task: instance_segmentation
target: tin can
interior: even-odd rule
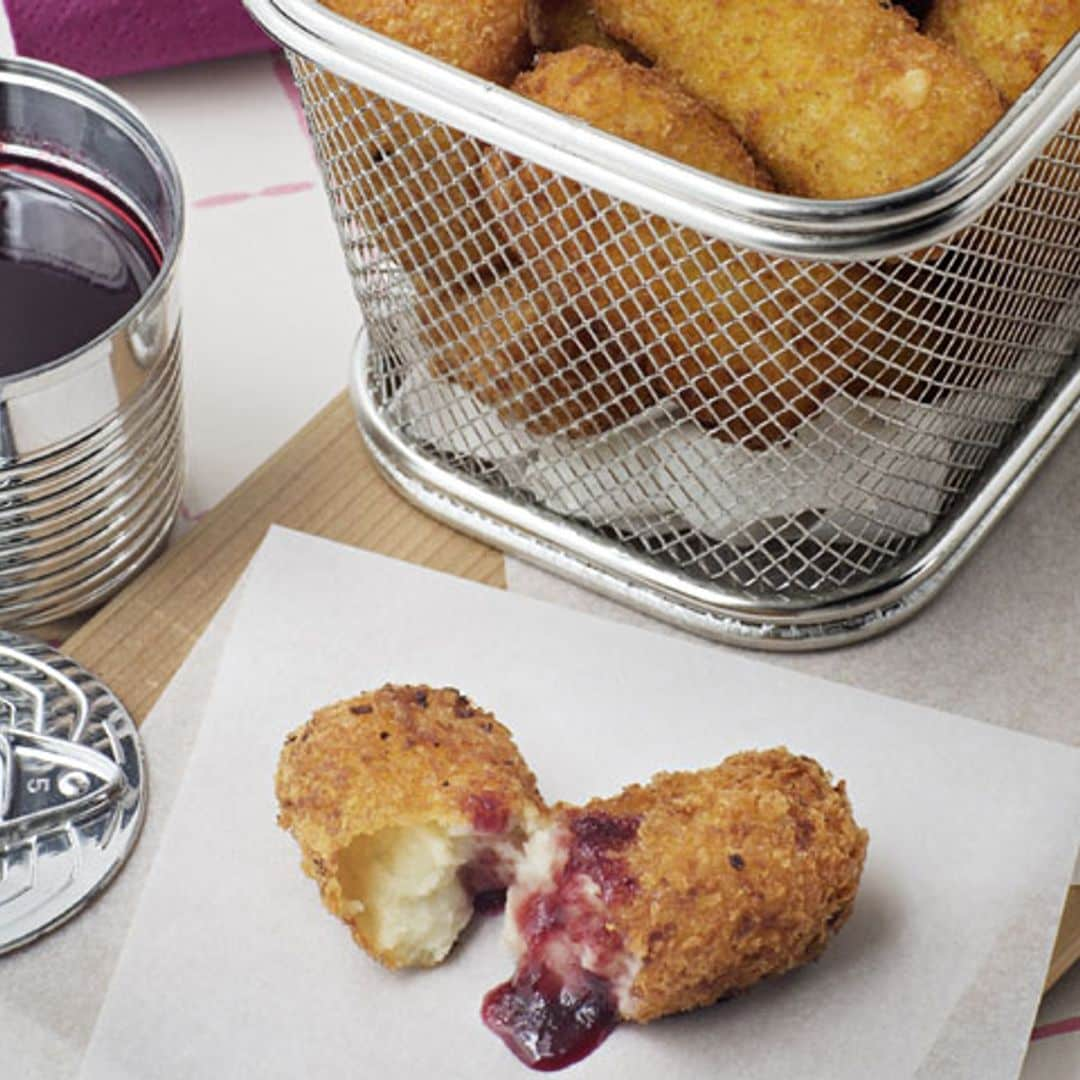
[[[21,336],[9,324],[0,347],[0,608],[5,624],[33,624],[58,619],[100,603],[141,570],[166,540],[179,506],[183,477],[180,306],[177,267],[183,231],[183,198],[178,172],[167,149],[126,102],[97,83],[55,66],[28,60],[0,60],[0,265],[18,282],[36,274],[48,287],[41,291],[32,283],[10,303],[27,303]]]

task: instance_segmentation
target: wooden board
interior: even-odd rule
[[[144,719],[238,578],[271,524],[280,524],[406,560],[486,584],[506,587],[502,554],[433,520],[406,502],[379,474],[355,427],[351,408],[345,395],[338,397],[150,568],[66,640],[64,649],[111,685],[138,723]],[[1080,886],[1070,890],[1047,981],[1047,988],[1080,958]]]
[[[104,679],[125,704],[137,723],[142,721],[230,591],[271,524],[284,525],[488,584],[505,587],[502,554],[431,519],[402,499],[379,474],[356,429],[348,399],[341,394],[180,541],[66,641],[63,649]]]

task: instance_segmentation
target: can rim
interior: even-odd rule
[[[751,190],[665,158],[554,111],[369,30],[323,7],[317,0],[243,0],[251,16],[282,46],[343,78],[598,189],[719,239],[780,255],[842,260],[896,256],[936,243],[976,217],[1021,171],[1080,106],[1080,35],[1076,36],[1026,93],[973,149],[941,174],[899,192],[857,199],[821,200]]]
[[[111,339],[120,327],[137,321],[148,310],[159,304],[172,288],[184,236],[185,216],[183,187],[178,168],[170,150],[138,111],[122,97],[94,80],[55,64],[21,57],[0,59],[0,84],[32,87],[65,98],[74,105],[96,113],[120,128],[143,155],[160,178],[168,212],[169,236],[162,236],[152,223],[143,220],[142,224],[150,227],[161,250],[161,265],[140,297],[121,317],[88,342],[48,362],[18,373],[0,376],[0,396],[3,400],[34,393],[81,373],[101,360],[100,347]],[[10,149],[31,152],[42,161],[68,168],[80,165],[60,154],[34,147],[13,144]],[[123,201],[130,208],[130,198]],[[0,138],[0,148],[6,147]]]

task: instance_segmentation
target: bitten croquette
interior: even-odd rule
[[[280,827],[290,831],[301,849],[303,870],[317,882],[325,907],[348,923],[355,941],[387,967],[428,966],[441,962],[472,915],[474,896],[507,886],[517,852],[545,809],[534,780],[506,728],[455,689],[389,685],[319,710],[304,726],[289,735],[281,752],[276,780]]]
[[[819,957],[853,909],[869,838],[854,818],[843,780],[835,784],[816,761],[783,748],[734,754],[718,766],[694,772],[659,773],[646,785],[633,784],[614,796],[547,808],[507,729],[454,688],[390,684],[324,708],[285,739],[276,776],[280,826],[290,831],[301,849],[303,870],[317,882],[326,907],[348,924],[357,943],[387,967],[430,967],[443,961],[482,899],[506,890],[505,934],[518,959],[515,975],[484,997],[482,1018],[523,1061],[544,1069],[559,1068],[591,1051],[621,1019],[642,1023],[715,1002]]]
[[[580,807],[554,806],[550,825],[530,841],[525,859],[541,850],[548,859],[546,874],[522,870],[508,897],[508,920],[515,920],[510,939],[527,957],[531,926],[522,917],[538,894],[553,888],[594,907],[604,934],[618,936],[623,955],[615,958],[617,1003],[621,1018],[642,1022],[706,1005],[817,958],[852,911],[869,839],[854,819],[843,781],[834,784],[816,760],[779,749],[738,753],[716,767],[694,772],[660,773],[646,785],[632,785],[613,798],[595,799]],[[588,970],[592,959],[584,941],[545,941],[547,962],[564,946]],[[589,877],[594,885],[585,894],[567,891],[575,874]],[[565,912],[568,927],[576,913]]]

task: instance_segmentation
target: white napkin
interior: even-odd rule
[[[786,442],[757,451],[720,441],[658,406],[605,435],[585,441],[562,437],[534,437],[520,427],[506,425],[454,383],[431,377],[420,363],[413,365],[387,408],[387,417],[414,442],[427,443],[444,452],[494,462],[509,485],[529,492],[551,511],[602,526],[635,531],[692,529],[713,538],[749,543],[773,522],[810,513],[818,518],[815,528],[828,535],[839,529],[859,536],[873,524],[878,541],[926,534],[939,512],[955,443],[967,424],[963,413],[972,406],[961,397],[950,409],[921,407],[905,401],[879,399],[859,400],[838,392]],[[897,432],[903,431],[904,454],[896,450]]]

